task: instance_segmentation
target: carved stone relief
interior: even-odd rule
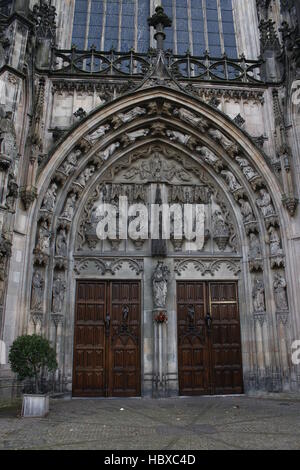
[[[166,309],[166,303],[168,287],[168,281],[170,273],[169,269],[162,261],[158,261],[157,265],[154,271],[152,276],[153,298],[154,308],[159,308]]]
[[[274,277],[273,288],[274,286],[274,296],[275,300],[276,308],[278,312],[283,311],[288,311],[289,307],[288,308],[287,291],[287,284],[285,278],[285,277],[280,274],[276,274]]]
[[[60,276],[58,276],[54,278],[52,291],[52,312],[55,313],[61,313],[63,308],[64,301],[66,288],[66,283],[64,279]]]

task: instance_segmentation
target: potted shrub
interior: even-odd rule
[[[42,388],[41,379],[43,371],[55,371],[57,367],[56,354],[54,350],[51,346],[48,340],[38,335],[26,335],[18,337],[11,346],[9,354],[9,361],[13,372],[15,372],[20,380],[30,379],[34,381],[34,394],[23,394],[22,416],[27,417],[43,417],[47,415],[49,411],[49,398],[48,394],[42,393]]]

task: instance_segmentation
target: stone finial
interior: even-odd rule
[[[163,7],[159,6],[155,8],[155,12],[152,17],[148,18],[148,22],[149,26],[151,26],[155,28],[156,32],[154,36],[157,42],[157,49],[159,50],[163,50],[163,41],[165,40],[166,36],[164,29],[167,27],[171,27],[172,25],[172,21],[164,12],[164,11]]]

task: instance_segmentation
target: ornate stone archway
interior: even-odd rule
[[[134,199],[149,202],[158,183],[164,187],[164,197],[173,201],[184,202],[185,187],[195,203],[196,193],[199,201],[210,195],[207,201],[207,241],[202,252],[190,254],[184,246],[169,245],[166,259],[171,275],[168,298],[169,321],[164,334],[169,359],[164,365],[165,393],[177,393],[177,359],[175,285],[176,279],[215,279],[238,280],[241,317],[244,381],[246,390],[278,390],[289,387],[294,373],[288,358],[288,346],[292,328],[293,306],[288,293],[291,283],[289,261],[286,257],[288,242],[281,231],[291,216],[282,203],[283,189],[273,173],[265,157],[248,136],[223,114],[174,86],[174,90],[146,82],[139,90],[100,108],[91,114],[62,141],[41,167],[38,182],[39,197],[31,212],[31,221],[37,232],[29,235],[28,276],[23,288],[27,293],[24,311],[29,331],[42,331],[55,342],[59,358],[60,386],[65,390],[70,390],[72,379],[72,366],[75,282],[78,277],[140,279],[144,288],[142,372],[143,393],[150,394],[153,384],[155,352],[154,348],[151,288],[151,277],[154,266],[150,247],[141,247],[131,242],[122,247],[115,244],[99,245],[89,221],[94,202],[102,195],[104,186],[113,199],[124,191]],[[219,213],[219,220],[214,220],[215,213]]]

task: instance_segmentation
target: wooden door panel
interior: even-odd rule
[[[224,394],[243,393],[243,380],[241,354],[241,341],[237,291],[237,284],[233,282],[187,282],[177,282],[178,347],[179,386],[181,395]],[[210,329],[204,317],[209,313],[213,321]]]
[[[228,282],[210,282],[208,286],[209,305],[212,318],[212,327],[210,347],[211,349],[211,365],[212,387],[213,393],[218,394],[234,394],[243,392],[243,382],[241,350],[240,322],[239,315],[237,289],[237,284]]]
[[[77,284],[75,316],[74,352],[73,396],[105,396],[105,383],[104,379],[105,361],[105,321],[106,299],[106,286],[105,282],[79,281]]]
[[[73,396],[136,396],[140,394],[140,284],[136,282],[114,281],[78,281],[77,288],[75,318],[73,392]],[[106,316],[109,312],[110,324],[106,324]]]
[[[206,366],[208,359],[208,352],[207,337],[205,329],[205,284],[198,282],[177,282],[177,305],[178,327],[178,345],[179,389],[181,395],[197,395],[209,393],[209,379],[208,370]]]
[[[111,298],[111,328],[110,371],[109,389],[112,396],[140,396],[140,286],[139,282],[133,282],[115,281],[112,283]]]

